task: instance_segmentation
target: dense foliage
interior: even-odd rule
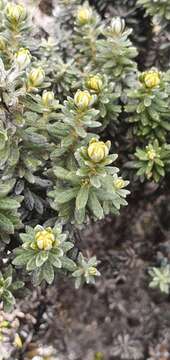
[[[163,72],[153,64],[151,68],[139,70],[135,37],[131,28],[127,27],[124,19],[116,16],[111,19],[102,19],[95,9],[86,2],[81,5],[79,0],[59,1],[59,14],[56,13],[56,37],[52,38],[42,34],[41,29],[35,28],[32,22],[31,16],[24,5],[2,0],[0,4],[0,16],[1,20],[0,33],[0,94],[1,98],[0,113],[0,234],[1,267],[0,295],[6,310],[12,306],[17,289],[25,284],[24,288],[30,287],[30,276],[34,285],[38,285],[43,282],[52,283],[57,273],[65,274],[75,279],[76,288],[85,283],[93,283],[100,274],[96,267],[98,262],[95,256],[85,256],[77,246],[77,239],[84,228],[91,222],[103,219],[108,215],[118,214],[121,207],[127,205],[126,197],[130,192],[127,188],[130,178],[130,191],[140,187],[140,182],[155,182],[164,185],[168,176],[170,161],[170,146],[169,142],[170,124],[170,74],[166,68]],[[151,16],[159,15],[159,21],[164,21],[165,28],[170,15],[170,1],[139,1],[135,5],[137,10],[140,5]],[[150,287],[159,286],[162,291],[169,292],[169,268],[167,264],[163,269],[152,268],[149,273],[153,278]]]

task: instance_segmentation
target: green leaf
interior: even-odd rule
[[[9,234],[13,234],[14,232],[14,228],[13,224],[6,216],[1,213],[0,214],[0,231],[1,231],[5,232]]]
[[[36,267],[36,255],[33,255],[29,260],[27,264],[26,269],[27,271],[31,271],[35,269]]]
[[[47,261],[48,257],[48,252],[46,251],[40,251],[36,257],[36,266],[39,267],[41,266]]]
[[[76,197],[78,189],[76,188],[71,188],[73,189],[68,189],[64,191],[61,191],[57,193],[55,193],[55,201],[59,203],[59,204],[63,204],[71,200]]]
[[[15,184],[16,180],[12,179],[4,182],[1,181],[0,184],[0,198],[5,196],[11,191]]]
[[[30,258],[33,254],[33,252],[31,252],[31,253],[25,250],[25,253],[23,250],[22,254],[19,255],[15,257],[13,261],[12,262],[13,265],[17,266],[21,266],[26,265],[29,260],[30,260]]]
[[[48,262],[46,262],[43,266],[43,270],[44,278],[47,282],[48,284],[52,284],[52,283],[54,279],[54,270],[52,265]]]
[[[76,200],[76,209],[79,210],[85,208],[88,200],[89,194],[89,185],[82,185],[77,195]]]
[[[62,259],[62,267],[67,270],[71,272],[74,271],[75,271],[76,267],[76,265],[74,261],[65,256],[63,256]]]
[[[102,219],[104,216],[103,210],[101,205],[95,193],[91,191],[88,203],[89,208],[90,208],[93,213],[98,219]]]
[[[16,208],[20,207],[19,201],[18,203],[16,200],[8,198],[2,198],[4,199],[0,199],[0,209],[6,210],[10,209],[8,210],[18,209]]]

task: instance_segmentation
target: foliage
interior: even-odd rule
[[[158,1],[150,0],[138,0],[138,4],[143,6],[146,10],[146,14],[148,14],[152,16],[156,16],[162,19],[163,18],[165,18],[167,20],[169,20],[170,18],[170,4],[169,0],[156,0]]]
[[[152,288],[159,288],[161,292],[168,294],[169,294],[170,284],[170,267],[167,263],[167,265],[164,265],[160,268],[158,268],[154,267],[149,270],[149,274],[152,278],[152,280],[149,285]]]
[[[1,299],[7,309],[14,301],[12,288],[15,283],[12,278],[5,275],[5,265],[15,267],[18,278],[25,281],[25,287],[30,287],[30,277],[34,285],[45,283],[50,284],[63,274],[75,279],[76,288],[85,283],[94,285],[95,279],[101,274],[97,269],[98,261],[93,253],[91,257],[81,254],[77,238],[81,230],[86,228],[88,224],[119,213],[121,207],[127,205],[126,197],[131,192],[126,188],[129,183],[125,178],[131,176],[131,190],[140,185],[140,181],[166,182],[166,177],[169,171],[170,154],[169,141],[169,104],[170,100],[169,71],[161,71],[156,67],[145,69],[138,68],[138,53],[143,46],[136,41],[131,25],[138,23],[136,15],[139,8],[132,0],[129,6],[134,8],[134,17],[130,15],[127,26],[124,18],[120,18],[117,14],[112,18],[104,18],[88,2],[60,0],[52,15],[54,27],[49,37],[42,30],[34,25],[25,5],[9,1],[0,1],[0,75],[0,215],[1,262],[2,272],[2,290]],[[168,18],[169,8],[161,3],[159,13],[162,18]],[[154,15],[155,3],[149,5],[149,14]],[[150,2],[138,1],[145,8]],[[105,7],[99,2],[98,7],[104,11]],[[124,0],[122,6],[126,8],[128,2]],[[115,0],[116,10],[119,4]],[[133,187],[135,178],[137,182]]]

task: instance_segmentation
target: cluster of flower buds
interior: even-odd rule
[[[88,108],[92,105],[93,101],[93,96],[86,90],[83,91],[79,90],[78,90],[75,95],[74,98],[74,102],[78,109],[82,111],[86,110]]]
[[[102,90],[103,84],[103,82],[101,76],[98,74],[94,75],[87,76],[89,77],[86,80],[86,85],[88,89],[93,91],[97,93],[98,93]]]
[[[105,143],[102,141],[97,140],[99,139],[94,138],[90,141],[87,151],[89,157],[94,163],[98,163],[102,161],[108,156],[111,145],[111,143],[112,142],[108,141]]]
[[[54,103],[55,98],[54,93],[53,91],[47,91],[45,90],[42,95],[42,104],[47,108],[52,108]]]
[[[51,250],[55,241],[55,237],[53,232],[51,228],[50,227],[43,230],[39,231],[35,234],[35,244],[37,245],[38,249],[43,250]],[[34,243],[33,246],[34,248]]]
[[[120,189],[124,188],[126,184],[124,180],[120,177],[120,178],[115,179],[114,181],[114,185],[116,189]]]
[[[24,48],[21,48],[15,55],[15,59],[14,59],[16,64],[20,70],[23,70],[30,64],[31,60],[31,55],[29,50]]]
[[[79,25],[85,25],[90,23],[92,18],[92,10],[91,8],[84,5],[84,6],[79,7],[79,8],[76,15],[76,20]]]
[[[122,36],[123,32],[124,34],[126,23],[125,25],[125,20],[120,18],[121,17],[116,17],[112,19],[110,29],[111,33],[113,37],[118,37]]]
[[[143,83],[145,87],[149,89],[153,89],[159,86],[160,85],[161,77],[160,72],[156,69],[151,69],[151,70],[143,72],[139,77],[140,82]]]
[[[25,8],[22,4],[16,4],[12,2],[9,2],[6,7],[5,10],[5,14],[8,21],[9,21],[13,28],[17,27],[20,24],[24,21],[26,20],[27,16],[27,12]]]
[[[32,69],[28,75],[28,87],[31,88],[35,88],[41,86],[45,78],[45,74],[44,70],[40,67]]]
[[[146,146],[146,152],[148,159],[149,160],[153,161],[156,157],[160,157],[159,154],[157,154],[152,144],[148,144],[150,145]]]

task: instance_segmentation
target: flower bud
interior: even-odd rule
[[[78,9],[76,18],[78,23],[81,25],[83,25],[88,24],[91,20],[92,16],[92,12],[91,8],[84,6],[83,6]]]
[[[36,243],[38,248],[41,250],[48,250],[52,249],[53,245],[53,244],[55,241],[55,237],[53,233],[51,228],[47,228],[46,230],[42,230],[37,232],[35,236]]]
[[[98,274],[98,270],[94,267],[92,265],[88,270],[88,274],[92,276],[94,276]]]
[[[28,76],[28,79],[31,86],[36,87],[40,86],[43,82],[45,78],[45,74],[44,70],[40,67],[32,69]]]
[[[154,149],[150,147],[147,151],[147,155],[148,159],[149,160],[153,161],[155,159],[156,155],[156,153]]]
[[[92,90],[98,93],[101,91],[103,84],[102,80],[100,75],[92,75],[87,79],[86,84],[86,86],[91,90]]]
[[[145,72],[139,77],[139,79],[142,83],[143,82],[146,87],[147,88],[151,89],[156,87],[159,86],[160,82],[160,72],[156,70],[150,70]]]
[[[26,10],[24,6],[20,4],[10,3],[8,3],[5,9],[5,14],[8,20],[13,23],[17,24],[20,23],[26,19],[27,14]]]
[[[75,95],[74,98],[74,102],[77,107],[81,110],[85,110],[87,108],[91,105],[92,97],[89,92],[85,90],[85,91],[78,90]]]
[[[120,189],[124,188],[125,184],[124,180],[120,178],[116,179],[114,182],[114,186],[118,189]]]
[[[44,91],[42,95],[42,102],[45,107],[50,108],[53,106],[54,100],[54,93],[51,91]]]
[[[31,55],[29,50],[27,49],[22,48],[16,53],[15,58],[15,62],[18,66],[20,70],[23,70],[24,69],[30,64],[31,60]]]
[[[123,33],[125,29],[125,20],[120,18],[121,17],[116,17],[112,19],[111,24],[111,31],[113,36],[121,36]]]
[[[98,163],[105,159],[108,156],[111,144],[110,141],[108,141],[105,143],[102,141],[97,140],[99,139],[92,139],[89,144],[87,151],[90,158],[93,162]]]

